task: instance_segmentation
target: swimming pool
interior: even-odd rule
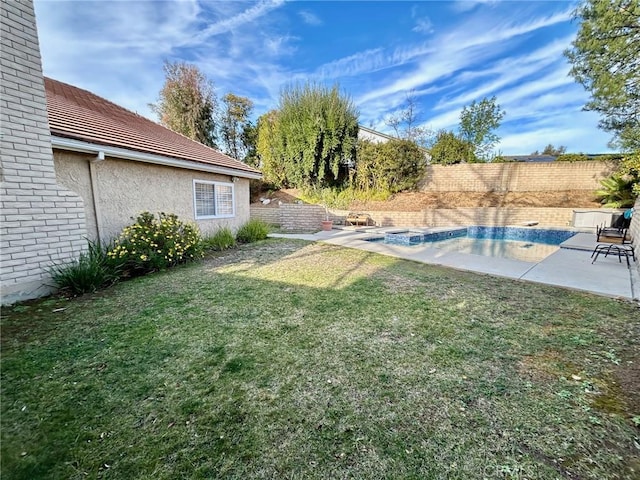
[[[471,226],[438,232],[426,233],[407,231],[387,233],[384,237],[379,237],[368,239],[370,241],[396,245],[414,246],[427,244],[444,251],[450,251],[493,257],[506,258],[530,262],[537,262],[558,250],[560,244],[577,233],[572,231],[539,229],[512,227],[499,227]]]

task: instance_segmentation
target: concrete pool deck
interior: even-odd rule
[[[312,234],[271,234],[270,237],[293,238],[311,241],[318,241],[349,248],[353,248],[428,264],[437,265],[463,270],[579,290],[611,297],[640,301],[640,277],[635,266],[628,267],[624,258],[621,263],[617,256],[599,256],[596,262],[592,264],[591,254],[596,244],[596,237],[594,233],[579,233],[561,244],[561,248],[541,261],[536,263],[455,252],[447,252],[427,244],[411,246],[393,245],[377,242],[367,242],[367,238],[378,237],[383,233],[404,230],[408,228],[348,227]],[[411,231],[430,232],[449,230],[453,228],[412,228]]]

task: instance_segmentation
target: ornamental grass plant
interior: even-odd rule
[[[80,254],[77,260],[65,264],[55,265],[49,268],[49,272],[56,287],[73,295],[79,295],[92,292],[110,285],[118,280],[121,270],[122,262],[108,254],[109,247],[97,242],[89,241],[88,250]]]
[[[236,244],[236,240],[234,235],[230,228],[226,227],[220,227],[214,234],[203,239],[203,244],[204,250],[221,251],[233,248]]]
[[[270,229],[266,223],[259,219],[251,219],[239,228],[236,234],[236,238],[239,243],[252,243],[257,241],[266,239]]]

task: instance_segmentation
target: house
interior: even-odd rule
[[[3,3],[0,13],[2,44],[0,51],[0,150],[0,303],[7,304],[48,294],[52,289],[48,270],[51,265],[70,262],[87,249],[87,238],[104,241],[113,237],[140,211],[175,213],[185,220],[195,221],[205,233],[224,225],[234,228],[249,219],[249,179],[261,177],[260,172],[221,153],[185,138],[87,91],[43,77],[33,3],[29,0]]]
[[[249,179],[262,178],[259,171],[216,150],[189,139],[90,92],[49,78],[44,78],[56,178],[59,184],[78,194],[84,202],[87,236],[91,239],[106,242],[118,235],[137,213],[143,211],[175,213],[182,219],[195,222],[204,234],[213,232],[222,225],[235,229],[249,219]]]
[[[375,143],[385,143],[390,140],[397,140],[397,138],[387,134],[365,127],[361,125],[358,125],[358,140],[366,140]]]

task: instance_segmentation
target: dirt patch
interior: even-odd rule
[[[508,192],[504,193],[490,192],[405,192],[396,194],[386,201],[355,202],[350,205],[349,210],[358,211],[421,211],[426,209],[488,207],[548,207],[581,208],[597,208],[601,206],[591,191],[577,190],[567,191],[535,192]],[[252,200],[255,205],[276,208],[283,203],[292,203],[301,202],[299,189],[284,189],[273,192],[264,192]],[[261,203],[260,198],[269,200],[268,204]]]

